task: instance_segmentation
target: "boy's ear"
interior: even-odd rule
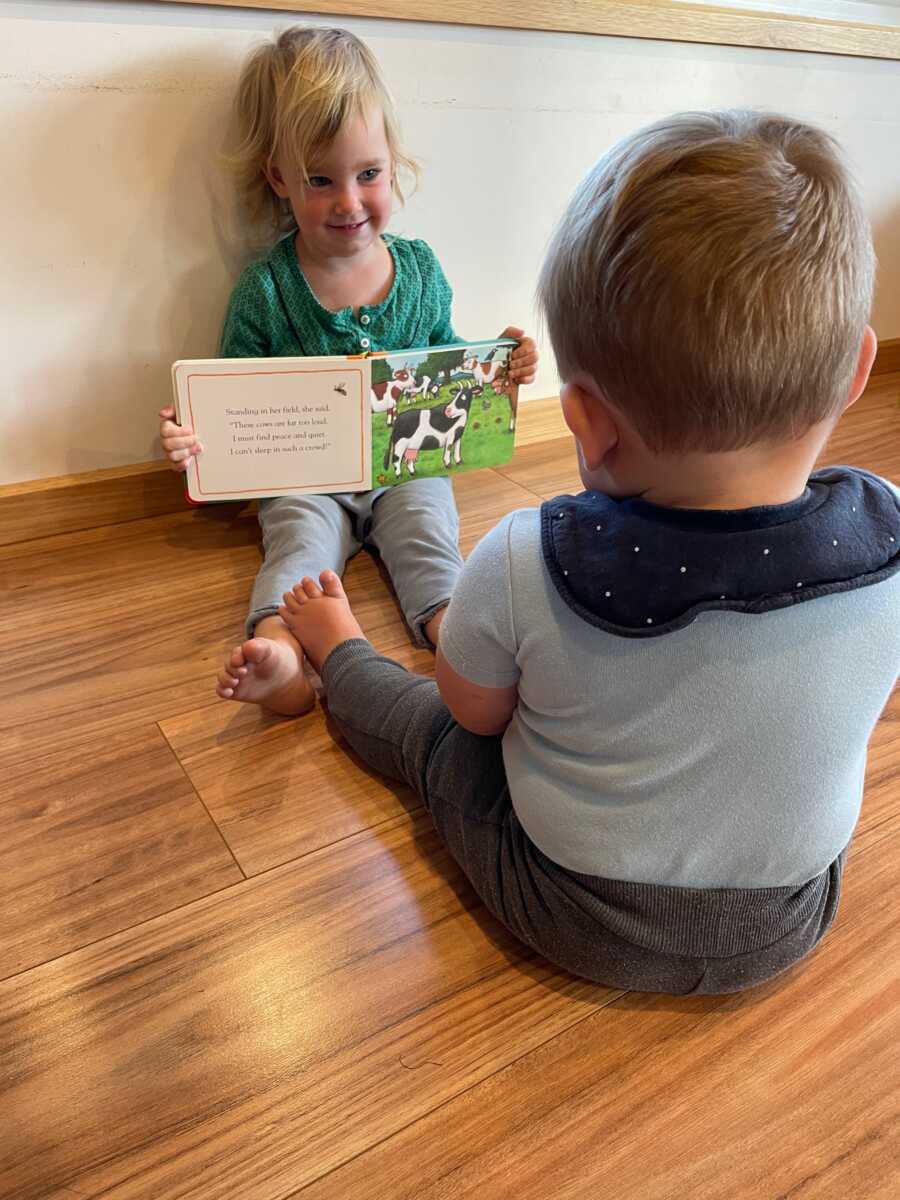
[[[273,160],[269,160],[264,169],[265,176],[270,186],[277,196],[282,199],[286,199],[290,196],[281,170]]]
[[[871,326],[866,325],[861,343],[858,360],[845,405],[845,409],[851,406],[859,397],[865,389],[874,363],[878,345],[875,333]]]
[[[560,397],[563,414],[566,423],[579,445],[584,466],[591,472],[600,468],[609,452],[619,443],[619,432],[611,412],[601,399],[595,396],[577,383],[567,382],[561,388]]]

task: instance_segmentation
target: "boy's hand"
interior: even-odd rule
[[[534,382],[539,355],[536,344],[532,338],[524,336],[524,331],[516,327],[508,327],[499,337],[504,338],[510,338],[519,340],[520,344],[513,352],[510,359],[510,380],[519,385],[526,385]]]
[[[160,410],[160,440],[172,467],[175,471],[184,472],[189,466],[193,458],[203,451],[203,447],[189,426],[179,426],[174,423],[175,413],[174,407],[170,406]]]

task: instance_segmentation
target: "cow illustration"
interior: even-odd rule
[[[515,429],[518,401],[518,390],[515,384],[510,383],[508,375],[508,361],[504,359],[479,361],[477,354],[471,354],[463,359],[463,367],[472,373],[477,388],[482,391],[485,385],[490,385],[496,393],[507,392],[510,403],[510,432]]]
[[[398,405],[405,399],[406,403],[411,403],[418,390],[414,372],[409,367],[394,368],[391,379],[371,386],[371,407],[374,412],[386,412],[386,424],[390,426],[395,419]]]
[[[401,389],[405,403],[410,404],[414,399],[418,389],[415,373],[414,369],[408,365],[402,368],[395,369],[393,373],[394,379],[397,384]]]
[[[409,394],[411,398],[416,396],[435,397],[439,395],[440,388],[437,382],[427,375],[422,375],[419,379],[415,387],[411,389]]]
[[[383,466],[393,465],[395,476],[400,479],[404,462],[410,476],[414,476],[416,459],[419,451],[437,449],[443,451],[443,466],[450,468],[452,458],[456,465],[461,465],[461,442],[467,423],[473,395],[471,388],[459,387],[448,403],[399,414],[392,427],[390,439],[385,451]]]

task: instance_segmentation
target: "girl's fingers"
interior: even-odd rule
[[[161,443],[167,454],[180,453],[186,450],[191,453],[200,452],[202,448],[198,440],[192,436],[188,437],[169,437],[161,439]]]
[[[163,422],[160,427],[160,438],[183,437],[192,439],[196,436],[192,428],[188,426],[179,426],[171,422]]]
[[[524,338],[518,348],[513,353],[510,360],[511,376],[517,382],[526,384],[532,382],[535,376],[535,370],[539,357],[536,345],[532,338]]]

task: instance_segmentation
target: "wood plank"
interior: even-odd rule
[[[107,733],[70,749],[32,756],[26,769],[5,773],[0,792],[0,978],[19,972],[232,884],[244,877],[157,728],[149,729]]]
[[[515,456],[511,464],[495,469],[508,479],[535,494],[539,501],[564,494],[575,494],[583,490],[579,472],[574,440],[570,436],[523,447]]]
[[[535,502],[534,493],[509,479],[501,469],[460,475],[454,479],[454,493],[460,517],[460,549],[465,558],[476,543],[509,512],[519,508],[533,506]],[[526,451],[516,451],[513,462]]]
[[[839,463],[857,465],[900,483],[900,374],[878,375],[871,380],[864,396],[843,415],[819,460],[820,465]]]
[[[570,436],[563,417],[558,394],[547,398],[523,401],[519,407],[515,435],[516,449],[537,443]]]
[[[427,818],[401,818],[377,834],[354,838],[0,985],[0,1072],[5,1081],[0,1154],[0,1195],[33,1200],[64,1184],[81,1195],[215,1197],[269,1200],[295,1191],[583,1019],[618,994],[534,963],[496,922],[470,909],[476,901],[456,868],[440,848]],[[52,1096],[71,1096],[72,1103],[47,1104]]]
[[[900,809],[900,709],[900,689],[895,689],[870,740],[862,811],[854,838],[855,844],[860,847],[867,847],[876,841],[892,835],[893,827],[892,822]]]
[[[888,1200],[896,1196],[898,1104],[896,1047],[900,1032],[900,926],[895,918],[896,855],[886,839],[850,859],[838,924],[806,963],[760,989],[737,997],[683,998],[628,994],[303,1191],[303,1200],[339,1200],[359,1196],[382,1196],[397,1200],[439,1200],[515,1196],[520,1200],[571,1200],[588,1195],[594,1200],[776,1200],[845,1200],[849,1197]],[[900,833],[896,810],[891,833]]]
[[[245,874],[254,875],[382,823],[422,806],[409,790],[390,783],[368,770],[327,725],[320,709],[292,721],[267,716],[254,706],[219,704],[162,723],[161,728]]]
[[[52,714],[51,736],[57,748],[77,747],[81,738],[155,721],[203,705],[214,698],[215,673],[224,651],[242,625],[249,588],[259,563],[258,526],[252,515],[240,519],[198,511],[107,527],[103,530],[0,549],[0,645],[8,674],[17,684],[0,695],[0,730],[6,763],[27,761]]]
[[[900,338],[880,340],[873,369],[873,375],[880,375],[888,373],[900,372]]]
[[[346,16],[375,17],[470,25],[556,31],[720,44],[900,59],[900,31],[897,27],[811,16],[666,0],[551,0],[456,0],[449,5],[437,0],[421,0],[412,12],[406,0],[316,0],[315,11]],[[302,12],[309,12],[308,0],[198,0],[203,3]],[[176,3],[196,3],[197,0],[169,0]]]

